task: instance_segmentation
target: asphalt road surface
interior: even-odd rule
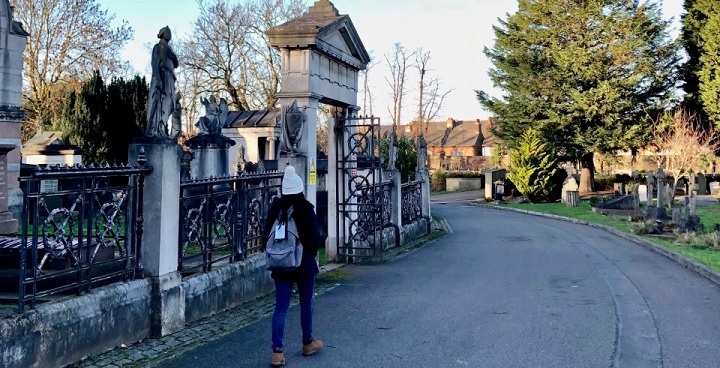
[[[291,307],[286,332],[286,367],[666,367],[720,367],[720,290],[709,281],[657,254],[602,230],[562,221],[450,201],[433,205],[433,214],[444,217],[454,230],[452,234],[398,260],[377,265],[349,266],[342,268],[351,275],[337,287],[315,299],[315,332],[328,346],[313,357],[301,357],[299,307]],[[163,367],[266,367],[270,359],[270,319],[267,318],[189,352],[168,363]]]

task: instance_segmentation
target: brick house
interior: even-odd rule
[[[422,131],[427,143],[427,153],[430,163],[430,169],[463,170],[479,171],[487,167],[496,138],[491,131],[492,119],[484,120],[477,119],[473,120],[457,120],[450,118],[445,121],[436,121],[423,123],[415,121],[398,127],[398,134],[413,139]],[[387,137],[392,128],[391,126],[382,126],[382,135]]]

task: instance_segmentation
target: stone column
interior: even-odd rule
[[[302,129],[302,136],[297,145],[298,155],[295,157],[291,157],[287,154],[280,154],[278,162],[278,166],[281,170],[286,163],[291,161],[283,159],[294,158],[291,163],[295,166],[297,174],[302,178],[305,184],[305,198],[315,206],[317,201],[316,199],[317,185],[309,183],[310,165],[312,162],[316,162],[317,148],[317,113],[318,103],[321,96],[316,95],[308,92],[306,96],[298,97],[295,94],[292,98],[285,96],[280,97],[279,102],[281,106],[289,107],[295,99],[297,106],[300,110],[304,110],[305,120]]]
[[[417,157],[415,179],[422,181],[421,188],[422,204],[421,202],[422,211],[422,215],[427,221],[427,230],[429,233],[432,221],[430,203],[430,181],[429,172],[427,168],[426,159],[427,155],[426,148],[427,146],[423,136],[421,134],[418,138],[417,149],[418,154]]]
[[[338,170],[337,163],[339,151],[338,146],[338,139],[342,139],[342,137],[338,137],[335,130],[337,114],[343,114],[343,108],[332,107],[330,113],[330,117],[328,121],[328,171],[326,181],[326,185],[328,193],[328,236],[325,247],[325,252],[327,260],[336,260],[338,251],[337,245],[340,239],[344,238],[344,228],[338,228],[338,215],[337,211],[338,205],[336,187],[339,179],[342,181],[346,179],[338,176]]]
[[[185,299],[184,290],[181,286],[181,275],[177,270],[178,262],[179,230],[180,158],[181,148],[173,141],[154,138],[141,138],[129,146],[129,162],[133,163],[138,161],[138,156],[144,153],[148,166],[152,167],[152,173],[146,176],[144,183],[143,206],[143,234],[141,246],[141,256],[144,276],[150,279],[152,288],[151,311],[151,334],[155,337],[164,336],[183,329],[185,322]]]
[[[391,223],[398,229],[397,234],[399,236],[398,243],[401,245],[405,243],[402,219],[402,205],[403,201],[402,192],[402,181],[400,172],[396,169],[391,169],[386,172],[392,182],[391,195],[389,203],[391,207],[390,215],[391,217]]]

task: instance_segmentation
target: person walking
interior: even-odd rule
[[[302,259],[299,267],[292,271],[286,272],[272,271],[271,275],[275,285],[275,307],[272,319],[272,351],[271,366],[281,366],[285,364],[284,347],[284,334],[286,318],[290,303],[293,285],[297,283],[300,305],[302,336],[302,355],[307,356],[314,354],[324,347],[323,341],[313,337],[313,300],[315,277],[319,272],[316,256],[322,241],[317,217],[312,204],[305,199],[303,192],[304,184],[301,178],[297,175],[294,167],[289,165],[285,168],[282,183],[282,196],[270,208],[266,221],[263,234],[263,239],[268,240],[273,234],[273,223],[280,216],[287,214],[289,208],[293,207],[292,216],[297,226],[299,240],[303,247]]]

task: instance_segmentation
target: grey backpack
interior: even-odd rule
[[[302,259],[303,247],[299,238],[296,223],[292,216],[293,210],[292,205],[287,211],[287,220],[282,223],[282,211],[278,214],[278,218],[274,222],[270,233],[266,243],[266,265],[268,270],[273,271],[285,272],[294,270],[299,267]]]

